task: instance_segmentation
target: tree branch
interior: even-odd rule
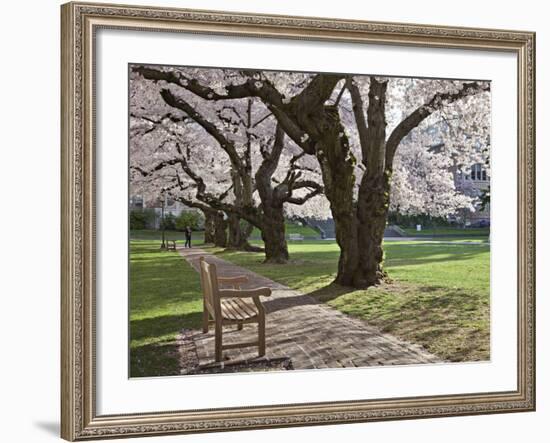
[[[299,205],[301,205],[305,203],[312,198],[323,193],[323,189],[320,185],[319,187],[312,190],[308,193],[305,195],[301,197],[293,197],[291,196],[285,199],[285,202],[292,204]],[[302,186],[305,187],[311,187],[309,186]],[[297,189],[299,188],[295,188],[293,189]]]
[[[363,164],[366,164],[368,148],[367,124],[364,113],[364,103],[361,94],[357,85],[353,83],[352,77],[348,77],[346,80],[346,85],[350,93],[352,101],[352,110],[358,132],[362,155]]]
[[[168,89],[163,89],[161,92],[161,96],[168,105],[174,107],[183,111],[196,122],[209,134],[217,141],[220,146],[228,155],[234,167],[236,167],[240,172],[242,165],[238,153],[233,143],[226,138],[221,131],[216,128],[217,127],[205,118],[191,106],[188,102],[181,98],[177,97]]]
[[[143,177],[147,177],[153,173],[158,171],[168,166],[172,166],[180,163],[180,159],[171,159],[163,161],[160,162],[151,169],[147,171],[140,167],[134,165],[130,166],[130,169],[135,170],[135,171],[140,173]]]
[[[196,183],[197,187],[196,198],[200,201],[215,209],[238,215],[258,227],[260,226],[261,222],[257,212],[257,208],[249,207],[243,207],[222,202],[225,197],[222,193],[223,198],[217,197],[206,191],[206,185],[203,179],[196,173],[192,169],[189,165],[178,143],[177,142],[176,147],[181,156],[180,164],[184,172]]]
[[[250,77],[244,82],[238,85],[229,85],[225,86],[226,94],[220,94],[211,88],[203,85],[195,79],[188,78],[179,71],[164,71],[160,69],[146,66],[136,66],[131,69],[135,72],[141,74],[144,78],[154,81],[163,81],[180,86],[200,97],[207,100],[219,100],[236,99],[250,97],[259,97],[283,126],[286,133],[295,143],[307,152],[311,154],[315,152],[315,145],[313,141],[309,140],[306,134],[289,115],[288,110],[289,105],[283,103],[283,97],[273,85],[266,79],[261,80],[261,71],[246,70],[241,72]],[[311,104],[323,100],[331,83],[322,79],[316,81],[314,85],[308,85],[300,95]],[[326,74],[320,76],[335,77]]]

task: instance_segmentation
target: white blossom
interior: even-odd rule
[[[241,155],[251,146],[252,176],[258,169],[265,153],[272,150],[276,120],[269,116],[256,126],[248,128],[244,117],[249,99],[221,100],[204,100],[184,88],[161,82],[155,83],[132,73],[130,79],[130,160],[132,166],[149,170],[160,162],[172,159],[177,155],[176,143],[190,150],[189,163],[202,176],[212,194],[221,194],[231,185],[231,163],[227,154],[203,128],[188,119],[177,123],[171,120],[185,117],[183,113],[165,104],[160,95],[160,89],[168,89],[188,102],[216,127],[220,129]],[[431,106],[435,112],[404,138],[398,148],[393,167],[390,209],[407,214],[428,214],[436,216],[446,216],[462,210],[472,210],[476,199],[457,191],[452,171],[468,171],[475,163],[483,163],[489,176],[490,123],[491,101],[490,93],[484,92],[450,103],[435,99]],[[438,93],[458,93],[466,81],[452,80],[377,77],[378,81],[387,82],[385,105],[388,137],[399,122],[420,106],[425,105]],[[366,168],[363,164],[359,137],[351,105],[349,90],[342,91],[344,80],[340,80],[326,103],[334,106],[339,96],[338,109],[343,130],[338,132],[338,138],[348,137],[351,151],[349,158],[357,158],[355,179],[356,189]],[[180,74],[180,83],[186,87],[188,78],[212,89],[207,98],[227,94],[228,86],[240,84],[249,79],[238,70],[222,69],[163,67]],[[147,177],[132,174],[131,192],[159,193],[159,188],[172,186],[178,176],[190,187],[181,193],[193,199],[196,192],[193,181],[175,164]],[[314,74],[266,71],[263,75],[282,95],[282,103],[287,104],[309,84]],[[285,204],[286,215],[295,214],[320,218],[331,217],[327,197],[320,195],[301,205]],[[286,136],[286,145],[274,175],[275,183],[284,179],[293,158],[302,150]],[[297,165],[303,168],[303,178],[322,183],[319,162],[314,155],[301,158]],[[370,77],[356,75],[351,79],[363,98],[365,115],[368,108]],[[270,112],[259,99],[253,98],[252,122],[259,122]],[[253,85],[259,89],[264,85],[257,74]],[[311,138],[305,132],[299,139],[303,144]],[[303,188],[297,195],[303,195],[309,191]],[[158,122],[165,115],[172,116]]]

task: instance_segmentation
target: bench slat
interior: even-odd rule
[[[258,313],[256,309],[245,301],[240,299],[224,299],[221,303],[222,316],[225,318],[235,320],[242,320],[251,318],[257,315]]]

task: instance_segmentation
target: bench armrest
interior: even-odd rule
[[[271,295],[271,288],[262,287],[260,288],[241,290],[233,290],[235,289],[227,290],[220,290],[218,295],[222,298],[226,297],[231,298],[229,297],[251,298],[261,296],[265,296],[267,297]]]
[[[218,281],[220,284],[235,285],[245,283],[249,282],[248,281],[248,277],[244,275],[240,275],[242,276],[226,277],[218,277]]]

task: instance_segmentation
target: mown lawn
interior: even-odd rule
[[[433,227],[429,228],[423,227],[421,231],[418,231],[414,228],[402,228],[408,236],[415,237],[447,236],[454,237],[454,236],[467,237],[476,237],[474,236],[488,237],[490,232],[490,228],[467,228],[445,227]]]
[[[183,327],[199,329],[201,322],[202,302],[199,279],[197,274],[178,253],[159,250],[159,241],[130,241],[130,377],[170,375],[179,374],[178,357],[175,342],[176,335]]]
[[[361,291],[330,284],[334,278],[338,254],[337,244],[329,241],[289,242],[291,262],[285,265],[264,265],[262,253],[248,253],[210,249],[224,258],[312,296],[347,314],[365,319],[385,331],[423,346],[431,352],[448,361],[479,361],[489,359],[489,246],[484,243],[465,245],[459,243],[419,241],[413,242],[392,241],[385,244],[386,257],[385,264],[391,281],[379,287]],[[198,274],[176,253],[160,251],[158,241],[133,240],[130,246],[130,358],[132,377],[178,374],[178,357],[174,338],[182,328],[200,329],[202,301]]]
[[[331,284],[334,279],[339,247],[333,242],[297,242],[288,244],[292,260],[288,265],[265,265],[261,263],[262,255],[258,254],[220,251],[221,257],[310,295],[347,314],[362,318],[390,333],[423,346],[431,352],[448,361],[476,361],[489,359],[489,246],[485,244],[462,245],[457,243],[409,242],[392,241],[385,244],[386,257],[385,266],[391,280],[387,284],[366,290],[354,290]]]
[[[157,240],[160,246],[162,236],[162,232],[159,230],[146,229],[144,230],[130,230],[130,240]],[[185,233],[181,231],[165,231],[165,240],[175,240],[179,243],[181,241],[185,242]],[[194,231],[192,234],[192,243],[197,244],[202,244],[204,240],[204,231]]]
[[[285,227],[285,232],[287,237],[292,234],[297,234],[307,238],[307,237],[320,238],[320,234],[309,226],[303,226],[296,223],[290,222],[286,222]],[[260,239],[261,237],[261,232],[255,227],[251,234],[251,238]]]

